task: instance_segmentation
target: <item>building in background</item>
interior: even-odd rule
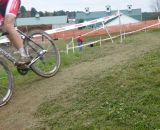
[[[112,10],[110,5],[108,5],[107,4],[106,9],[105,11],[99,11],[91,12],[90,13],[89,8],[85,8],[85,11],[83,12],[78,12],[76,13],[76,17],[75,19],[76,23],[80,23],[86,21],[88,21],[96,19],[103,17],[110,16],[116,13],[118,11],[116,10]],[[132,5],[127,5],[127,9],[123,10],[120,10],[120,12],[127,16],[131,17],[133,19],[140,21],[142,21],[142,12],[140,8],[138,9],[132,9]]]
[[[60,27],[62,27],[68,25],[68,18],[65,14],[65,16],[53,16],[41,17],[37,14],[35,17],[19,18],[17,18],[16,23],[17,26],[21,28],[27,27],[30,30],[29,28],[39,28],[44,30],[49,29]]]
[[[156,19],[160,18],[160,12],[146,12],[142,13],[142,21],[151,20],[158,20]]]

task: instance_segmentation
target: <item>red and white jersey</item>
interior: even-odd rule
[[[16,16],[17,16],[17,15],[19,8],[20,0],[0,0],[0,4],[4,3],[2,4],[4,5],[2,5],[0,10],[1,10],[3,16],[5,16],[9,14]]]
[[[6,15],[11,15],[16,17],[17,16],[20,4],[20,0],[0,0],[0,27],[3,23],[3,21]]]
[[[6,10],[6,15],[9,14],[11,14],[15,16],[16,17],[18,13],[20,2],[20,0],[8,0],[8,2]]]

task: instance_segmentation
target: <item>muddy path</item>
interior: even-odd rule
[[[160,44],[158,41],[153,43],[149,42],[143,42],[140,44],[125,44],[115,45],[117,46],[112,45],[112,50],[110,50],[106,56],[94,60],[81,63],[77,65],[73,65],[67,68],[60,71],[57,75],[53,77],[48,79],[44,79],[40,78],[40,80],[33,82],[35,83],[25,85],[21,88],[26,88],[24,89],[18,89],[18,90],[15,88],[13,97],[12,98],[10,102],[5,106],[1,108],[0,109],[0,130],[24,130],[32,125],[34,125],[35,121],[33,114],[34,114],[40,104],[51,98],[58,97],[61,92],[66,90],[66,89],[75,85],[82,80],[83,77],[87,77],[95,75],[115,65],[123,64],[128,61],[136,57],[138,57],[144,54],[144,53],[154,49],[160,46]]]

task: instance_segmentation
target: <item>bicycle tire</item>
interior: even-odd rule
[[[8,67],[7,63],[1,58],[0,59],[0,73],[1,71],[0,76],[0,106],[2,106],[6,104],[8,102],[12,95],[13,87],[13,77],[11,72]]]
[[[41,46],[44,50],[47,50],[43,57],[36,61],[31,67],[32,71],[39,75],[40,76],[48,78],[53,76],[58,72],[60,65],[60,54],[57,47],[56,46],[53,40],[48,34],[41,30],[35,30],[31,32],[30,32],[28,36],[35,42],[33,42],[28,39],[25,40],[25,45],[31,44],[30,45],[38,52],[33,51],[33,49],[27,49],[30,56],[33,58],[38,54],[35,54],[42,50],[37,46],[34,44],[36,43]],[[48,46],[50,47],[47,47]]]

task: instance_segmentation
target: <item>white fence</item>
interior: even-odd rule
[[[74,53],[75,51],[75,49],[78,48],[87,46],[93,44],[100,43],[100,47],[102,43],[102,42],[110,40],[113,42],[113,39],[120,37],[121,41],[119,42],[123,42],[123,39],[125,39],[126,35],[134,34],[135,33],[148,29],[152,27],[158,26],[160,25],[160,21],[158,18],[158,23],[148,26],[145,27],[134,31],[126,32],[122,32],[122,30],[119,30],[120,34],[115,36],[111,36],[111,35],[108,31],[107,26],[104,26],[92,31],[82,35],[80,36],[85,36],[96,31],[101,29],[105,29],[109,36],[109,38],[101,39],[101,36],[99,40],[89,42],[80,46],[76,45],[75,46],[74,40],[77,38],[72,38],[72,41],[68,44],[66,46],[66,52],[68,55],[69,51],[69,50],[73,50]],[[121,26],[123,25],[118,25]]]

